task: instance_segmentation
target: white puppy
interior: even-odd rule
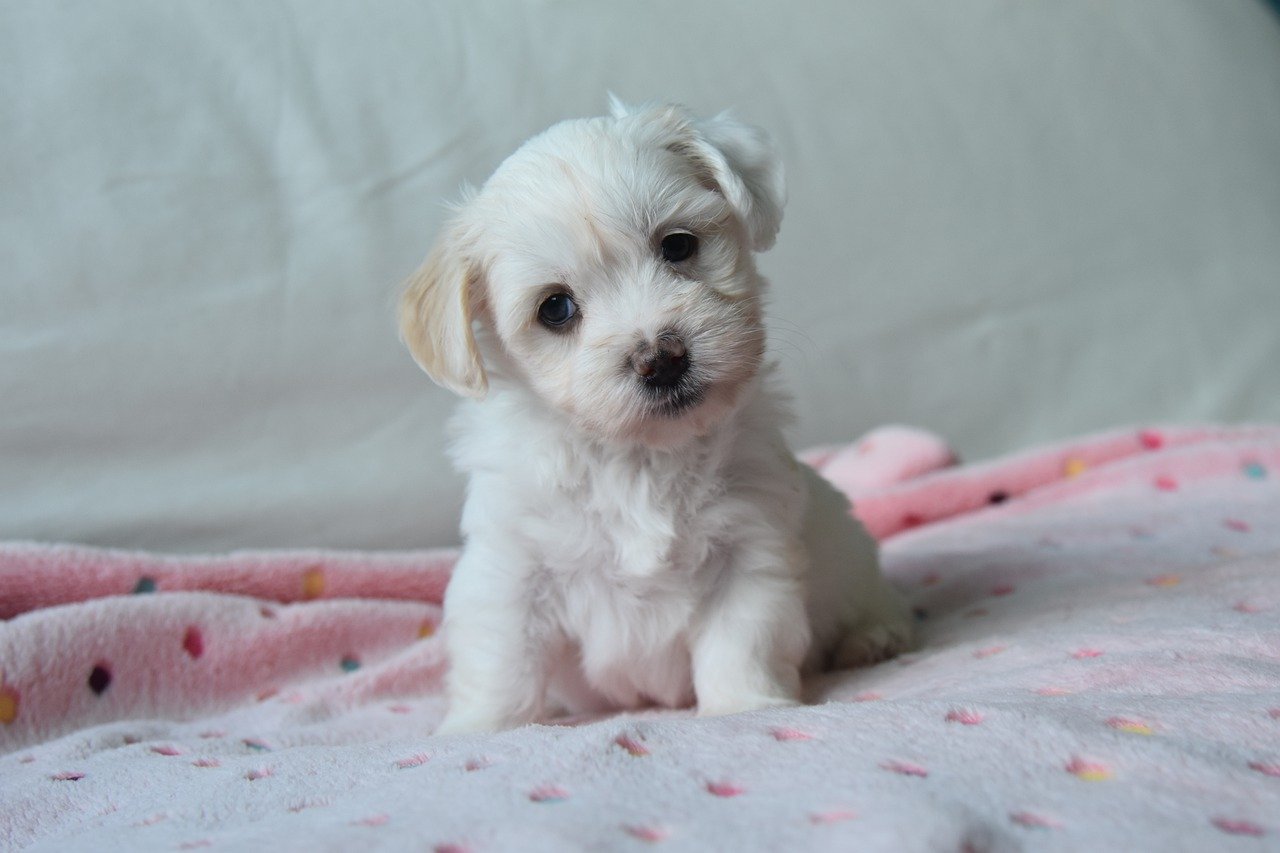
[[[773,245],[785,195],[780,165],[765,134],[725,116],[700,122],[677,106],[631,110],[615,101],[611,117],[562,122],[526,143],[461,204],[427,261],[409,282],[401,303],[401,333],[419,364],[439,384],[470,398],[457,416],[454,458],[471,479],[462,522],[465,547],[445,596],[445,634],[452,662],[448,683],[451,706],[440,732],[492,730],[536,721],[554,707],[579,713],[642,705],[697,706],[700,714],[723,714],[799,702],[801,671],[876,661],[910,644],[910,616],[878,572],[875,548],[841,495],[792,457],[781,434],[786,408],[767,380],[761,278],[752,255]]]

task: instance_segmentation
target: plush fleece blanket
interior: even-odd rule
[[[851,446],[815,450],[805,457],[856,499],[858,515],[882,541],[886,572],[910,596],[920,623],[920,650],[875,667],[831,674],[807,684],[808,706],[701,720],[688,711],[646,711],[475,736],[432,737],[444,709],[439,605],[453,553],[280,552],[182,558],[17,542],[0,550],[0,847],[54,850],[163,849],[421,849],[441,851],[608,849],[1015,850],[1258,850],[1280,846],[1280,427],[1123,430],[972,466],[954,465],[941,441],[912,430],[886,428]]]

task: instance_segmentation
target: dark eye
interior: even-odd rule
[[[538,308],[538,320],[545,326],[549,328],[558,328],[563,326],[577,315],[577,307],[571,297],[563,293],[557,293],[546,298]]]
[[[661,251],[665,260],[672,263],[676,263],[684,261],[691,257],[696,251],[698,247],[698,241],[695,236],[686,232],[674,232],[664,237],[661,242]]]

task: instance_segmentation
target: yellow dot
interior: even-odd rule
[[[18,694],[10,688],[0,688],[0,723],[6,724],[11,724],[16,720],[18,711]]]
[[[303,597],[309,599],[317,598],[323,594],[325,589],[325,581],[323,572],[319,569],[311,569],[304,573],[302,580],[303,593]]]
[[[1078,476],[1085,471],[1088,467],[1084,460],[1074,457],[1067,460],[1064,467],[1064,472],[1067,477],[1074,477]]]
[[[418,632],[418,638],[423,639],[428,638],[434,635],[436,629],[434,623],[425,620],[420,626]]]
[[[1081,769],[1076,771],[1075,775],[1082,780],[1092,782],[1110,780],[1113,776],[1112,772],[1103,768],[1090,767]]]
[[[1153,735],[1152,727],[1146,724],[1133,722],[1134,723],[1124,723],[1116,726],[1116,729],[1123,732],[1144,735]]]

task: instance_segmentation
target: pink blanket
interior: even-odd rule
[[[253,848],[268,842],[309,849],[562,850],[567,848],[760,849],[1259,849],[1280,839],[1280,427],[1125,430],[978,465],[953,467],[945,446],[925,433],[884,429],[851,446],[816,450],[805,457],[857,499],[858,513],[883,543],[887,571],[918,608],[922,649],[873,668],[832,674],[808,684],[809,707],[697,720],[687,711],[649,711],[481,736],[431,737],[444,708],[439,686],[446,665],[436,628],[452,553],[375,554],[287,552],[175,557],[20,543],[0,547],[0,848]]]

